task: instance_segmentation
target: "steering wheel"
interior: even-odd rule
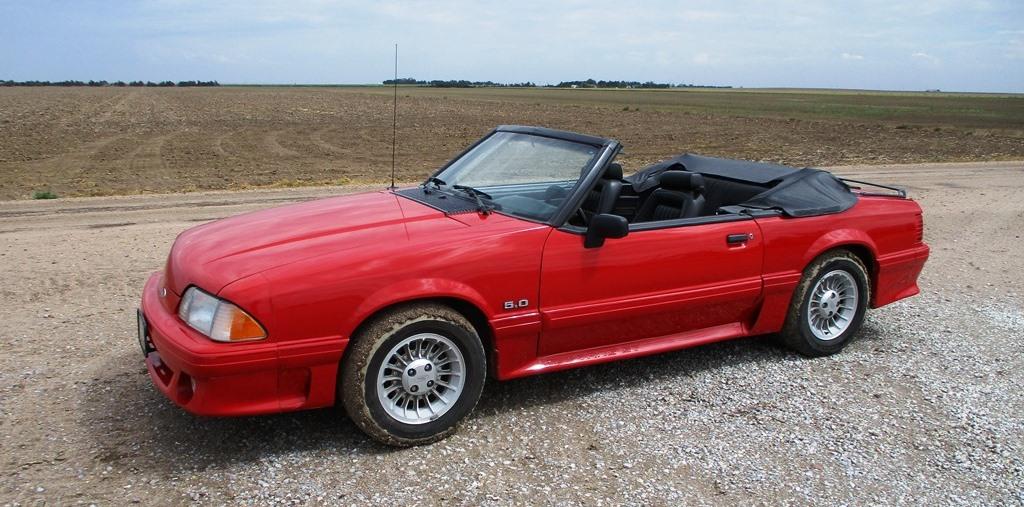
[[[586,215],[581,207],[577,209],[575,215],[579,216],[580,219],[583,225],[585,226],[589,225],[589,220],[588,220]]]

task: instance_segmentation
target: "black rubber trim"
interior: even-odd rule
[[[394,194],[417,202],[438,210],[448,215],[469,213],[478,211],[478,207],[475,202],[458,196],[433,190],[428,193],[421,187],[411,188],[392,191]]]
[[[710,216],[668,220],[634,223],[629,225],[629,233],[672,228],[698,226],[706,224],[736,222],[753,220],[753,217],[746,215],[720,215],[716,216]],[[567,232],[582,235],[586,232],[587,228],[573,225],[566,225],[558,229]]]
[[[511,125],[499,125],[494,132],[507,132],[527,134],[565,140],[584,144],[588,144],[597,147],[602,147],[614,142],[609,139],[572,132],[546,128],[542,127]]]
[[[724,223],[738,221],[744,221],[753,220],[753,217],[746,215],[716,215],[710,216],[676,219],[658,221],[642,222],[630,224],[629,228],[630,232],[638,231],[655,230],[669,228],[695,226],[706,224]]]

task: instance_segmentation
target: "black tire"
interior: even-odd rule
[[[860,328],[870,300],[871,287],[866,268],[861,260],[854,254],[846,250],[835,250],[824,254],[813,261],[804,271],[803,277],[794,292],[789,312],[780,336],[784,344],[803,355],[810,357],[820,357],[837,353],[845,347]],[[808,321],[808,315],[811,310],[811,290],[820,279],[836,270],[844,271],[852,276],[857,285],[858,292],[857,307],[851,322],[845,330],[836,337],[829,340],[821,340],[814,334]]]
[[[446,306],[428,303],[418,303],[395,308],[373,318],[354,337],[342,362],[337,391],[349,416],[361,430],[374,439],[388,445],[404,447],[431,443],[445,438],[455,432],[458,424],[475,407],[483,388],[486,372],[486,357],[482,343],[475,329],[463,315]],[[377,374],[391,349],[405,339],[419,333],[435,333],[448,339],[457,346],[465,361],[465,380],[462,390],[453,406],[434,420],[419,424],[409,424],[392,417],[383,406],[377,394]]]

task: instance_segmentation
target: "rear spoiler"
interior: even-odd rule
[[[876,192],[862,192],[866,195],[875,195],[896,197],[903,198],[907,198],[907,193],[905,189],[897,187],[879,184],[844,178],[837,178],[841,181],[854,190],[862,190],[861,186],[867,186],[879,188],[891,191],[894,193]]]

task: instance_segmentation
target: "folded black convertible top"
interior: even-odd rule
[[[811,168],[800,169],[782,165],[684,154],[677,157],[651,165],[626,178],[639,194],[659,185],[659,175],[668,170],[684,170],[712,177],[766,187],[764,191],[739,204],[739,208],[777,210],[795,218],[843,212],[857,203],[857,197],[846,184],[827,171]]]

